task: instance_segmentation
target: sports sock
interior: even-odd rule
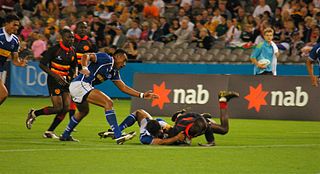
[[[76,111],[74,110],[69,110],[69,118],[71,119],[72,116],[74,116]]]
[[[136,120],[136,118],[134,114],[129,114],[131,115],[127,116],[125,120],[123,120],[123,121],[119,126],[119,127],[121,131],[128,127],[132,126],[135,122]]]
[[[40,115],[50,115],[54,113],[50,113],[49,109],[53,107],[51,107],[47,106],[49,107],[45,107],[41,109],[34,111],[34,114],[36,117]]]
[[[118,125],[116,117],[114,110],[107,110],[109,111],[105,111],[105,113],[106,119],[110,126],[112,131],[114,132],[114,135],[116,139],[120,137],[121,137],[121,131]]]
[[[62,135],[64,137],[69,137],[74,128],[78,125],[80,121],[77,121],[75,117],[73,116],[72,116],[69,122],[69,123],[66,128]]]
[[[62,122],[65,117],[65,114],[57,114],[54,119],[51,125],[48,130],[49,131],[54,131],[57,126]]]

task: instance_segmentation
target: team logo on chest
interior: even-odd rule
[[[61,56],[57,56],[56,59],[58,60],[62,60]]]

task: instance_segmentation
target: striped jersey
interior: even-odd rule
[[[40,61],[40,63],[45,65],[48,66],[51,71],[61,76],[65,77],[67,81],[71,81],[72,78],[75,72],[75,70],[77,66],[77,60],[75,56],[75,53],[72,47],[68,48],[69,47],[64,46],[62,42],[60,42],[60,43],[53,46],[46,51],[42,54],[43,58]]]
[[[7,59],[8,58],[9,58],[12,52],[18,52],[19,48],[19,40],[17,36],[13,34],[9,35],[10,34],[6,33],[4,27],[2,28],[0,28],[0,72],[3,71],[3,66]]]

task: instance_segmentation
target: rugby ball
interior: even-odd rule
[[[271,62],[267,59],[262,59],[258,61],[258,63],[266,66],[270,64]]]

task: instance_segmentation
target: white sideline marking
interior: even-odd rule
[[[76,148],[66,148],[62,149],[61,147],[59,148],[36,149],[4,149],[0,150],[1,153],[12,152],[26,152],[47,151],[84,151],[99,150],[103,151],[118,150],[134,150],[138,149],[145,150],[146,148],[153,149],[181,149],[190,148],[195,149],[193,148],[200,149],[205,149],[209,148],[220,149],[229,149],[250,148],[286,148],[290,147],[294,148],[307,147],[320,147],[320,144],[301,144],[295,145],[291,144],[287,145],[284,144],[280,145],[250,145],[230,146],[222,146],[206,147],[194,146],[196,145],[190,146],[152,146],[144,145],[132,147],[129,147],[125,145],[113,145],[116,146],[121,146],[121,148],[119,147],[102,146],[100,147],[92,147],[82,148],[84,147]],[[75,143],[77,142],[70,142],[70,144]]]

